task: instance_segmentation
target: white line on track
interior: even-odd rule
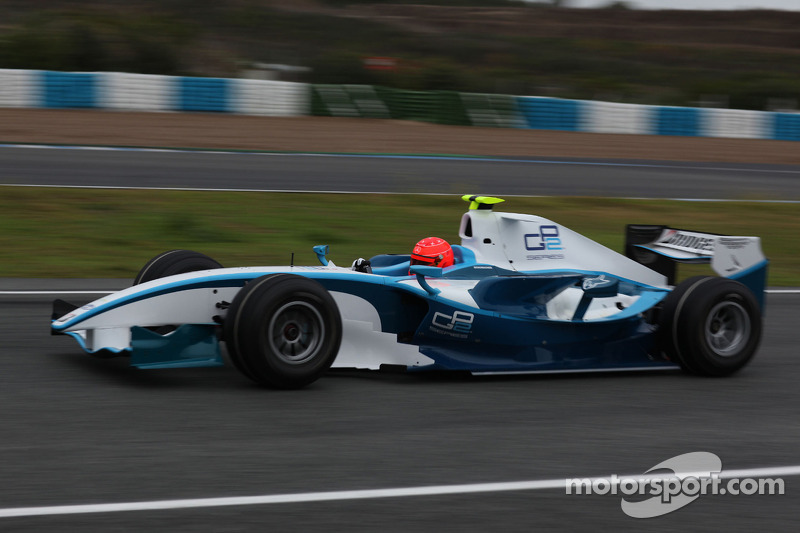
[[[77,150],[170,153],[254,156],[279,157],[312,157],[345,158],[402,159],[433,160],[449,160],[498,163],[546,164],[561,165],[651,168],[705,170],[731,172],[748,172],[790,174],[800,174],[800,170],[792,168],[787,169],[773,168],[746,168],[705,166],[690,162],[632,162],[589,160],[571,160],[524,158],[497,156],[481,156],[457,154],[404,154],[382,153],[340,153],[318,152],[287,152],[248,150],[173,148],[127,147],[75,145],[21,144],[0,144],[0,148],[18,148],[64,150]]]
[[[243,188],[211,188],[189,187],[158,187],[134,186],[88,185],[35,184],[2,183],[0,186],[7,187],[48,188],[83,189],[149,191],[208,192],[248,192],[271,193],[293,193],[316,194],[340,194],[363,195],[369,194],[392,195],[440,196],[455,196],[449,193],[416,193],[381,191],[362,191],[328,190],[288,189],[265,189]],[[507,197],[512,197],[520,195],[503,195]]]
[[[800,289],[769,289],[765,291],[768,294],[800,294]]]
[[[93,294],[104,295],[111,294],[115,291],[101,290],[64,290],[42,291],[32,290],[28,291],[20,290],[7,290],[5,291],[0,291],[0,295],[17,295],[28,296],[43,295],[47,296],[54,295],[52,296],[63,295],[74,295]]]
[[[99,185],[28,184],[10,183],[0,183],[0,187],[52,188],[69,189],[100,190],[162,191],[235,193],[277,193],[310,194],[372,195],[386,195],[443,196],[452,197],[453,193],[419,192],[376,191],[319,190],[297,189],[273,189],[174,187],[121,186]],[[593,198],[611,200],[664,201],[689,202],[730,203],[783,204],[800,204],[800,200],[760,199],[693,198],[671,197],[609,197],[593,196]],[[532,195],[504,194],[500,196],[511,198],[552,198],[563,197],[563,195]]]
[[[141,511],[163,510],[280,504],[303,503],[407,497],[452,495],[520,491],[566,489],[566,479],[574,479],[573,476],[559,479],[429,486],[377,489],[298,493],[249,496],[146,501],[97,504],[10,508],[0,509],[0,518],[65,515]],[[783,477],[800,475],[800,465],[722,471],[719,476],[721,479]],[[651,475],[639,474],[617,478],[653,479],[667,477],[662,474]],[[591,480],[600,479],[609,479],[610,475],[599,478],[587,478]],[[680,473],[681,476],[696,475],[693,473]]]

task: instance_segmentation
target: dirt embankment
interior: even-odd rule
[[[138,113],[101,111],[21,109],[0,109],[0,143],[80,144],[85,145],[237,149],[256,150],[365,153],[450,154],[528,157],[564,157],[641,159],[710,162],[800,164],[800,142],[782,141],[578,133],[532,130],[445,126],[414,122],[379,120],[308,117],[290,117],[284,118],[207,114],[165,113]]]

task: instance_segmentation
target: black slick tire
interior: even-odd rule
[[[224,321],[223,337],[230,359],[247,377],[259,384],[279,389],[294,389],[303,387],[319,379],[332,365],[341,344],[342,325],[338,307],[329,292],[320,284],[312,279],[290,274],[273,274],[258,278],[250,282],[239,291],[231,303]]]
[[[683,281],[666,298],[662,307],[659,326],[659,342],[667,358],[677,363],[687,372],[707,376],[727,376],[741,369],[752,359],[760,342],[762,327],[760,308],[753,294],[741,283],[726,278],[705,276],[696,276]]]
[[[136,285],[157,279],[173,275],[203,270],[223,268],[221,264],[207,255],[198,252],[187,250],[172,250],[159,254],[146,263],[139,272],[135,279],[133,284]]]

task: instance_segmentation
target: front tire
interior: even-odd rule
[[[136,285],[169,276],[179,274],[203,270],[224,268],[221,264],[207,255],[198,252],[187,250],[171,250],[157,255],[145,264],[136,277],[133,284]]]
[[[150,281],[173,275],[203,270],[224,268],[221,264],[207,255],[198,252],[178,249],[164,252],[154,257],[145,264],[139,272],[133,282],[134,286]],[[146,328],[157,333],[164,335],[176,329],[173,324],[155,327]]]
[[[686,372],[709,376],[727,376],[741,369],[752,359],[760,341],[762,324],[759,305],[751,292],[739,282],[725,278],[702,276],[696,276],[683,282],[665,299],[660,326],[661,346],[668,358],[678,363]]]
[[[259,384],[282,389],[293,389],[305,386],[317,380],[332,364],[338,352],[342,335],[341,317],[335,302],[328,291],[314,280],[290,274],[274,274],[257,278],[243,287],[232,301],[225,319],[223,335],[231,360],[247,377]]]

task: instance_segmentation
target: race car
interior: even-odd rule
[[[680,368],[694,374],[724,377],[744,367],[755,354],[760,338],[768,260],[763,255],[758,237],[718,235],[651,225],[628,225],[625,256],[550,220],[538,216],[495,211],[499,198],[466,195],[469,207],[459,223],[460,244],[452,245],[452,265],[412,264],[411,255],[382,254],[341,268],[328,259],[328,246],[313,247],[320,265],[225,268],[205,254],[177,249],[155,256],[139,271],[133,286],[79,307],[58,300],[53,303],[52,333],[72,336],[90,355],[129,355],[131,365],[144,369],[210,366],[230,363],[255,383],[276,388],[300,388],[320,378],[330,368],[468,371],[475,374],[609,371]],[[695,276],[675,285],[676,263],[709,263],[718,276]]]

